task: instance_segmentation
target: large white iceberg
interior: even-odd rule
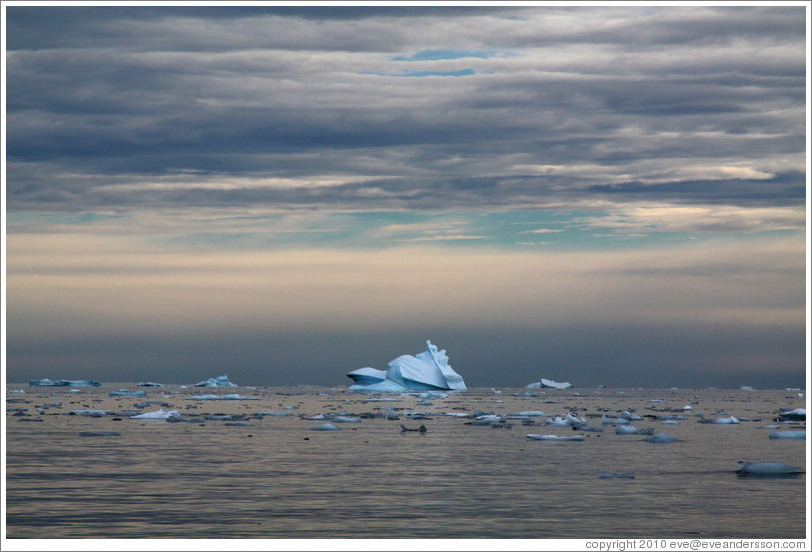
[[[199,382],[193,386],[197,387],[237,387],[237,385],[229,381],[227,375],[222,375],[224,376],[220,376]]]
[[[572,388],[571,382],[556,382],[552,380],[541,378],[539,382],[534,382],[529,384],[524,388],[546,388],[567,389]]]
[[[355,383],[348,388],[353,391],[382,392],[397,393],[402,392],[428,390],[458,390],[463,391],[467,389],[462,377],[454,371],[448,363],[448,359],[445,350],[440,350],[427,340],[427,350],[416,355],[402,355],[389,363],[387,371],[383,371],[368,367],[358,369],[347,374]]]

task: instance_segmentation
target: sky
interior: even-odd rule
[[[5,373],[9,383],[41,378],[188,384],[226,373],[238,385],[350,385],[346,372],[424,350],[426,339],[446,350],[452,366],[471,387],[518,387],[546,378],[588,387],[806,387],[807,359],[808,120],[808,3],[731,5],[644,3],[625,5],[372,5],[82,6],[6,2],[4,9]]]

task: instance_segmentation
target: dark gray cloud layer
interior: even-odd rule
[[[802,203],[805,82],[805,28],[803,7],[548,8],[358,7],[303,8],[9,7],[7,26],[8,205],[11,210],[69,210],[222,204],[284,206],[332,205],[347,209],[408,208],[443,205],[451,196],[470,207],[506,207],[603,196],[663,199],[664,190],[677,190],[680,201],[775,204]],[[700,172],[724,165],[762,172],[755,179],[743,173],[732,179],[704,178],[673,172],[675,166]],[[211,183],[244,178],[226,191],[185,183],[182,190],[155,192],[156,182],[171,187],[190,174]],[[312,179],[339,179],[337,186],[313,186]],[[414,54],[429,50],[450,53],[425,60]],[[554,167],[583,166],[582,170],[561,175]],[[292,179],[282,190],[267,180]],[[398,78],[402,75],[471,75]]]

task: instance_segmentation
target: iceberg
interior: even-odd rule
[[[149,412],[137,415],[131,416],[129,417],[132,419],[159,420],[166,420],[171,417],[180,417],[178,410],[170,410],[160,409],[153,412]]]
[[[527,434],[525,438],[536,440],[564,441],[584,441],[585,439],[584,435],[564,436],[553,435],[531,434]]]
[[[784,411],[778,414],[776,421],[782,422],[787,421],[805,421],[806,417],[806,410],[803,408],[797,408],[792,410]]]
[[[164,384],[152,382],[139,382],[136,386],[143,387],[162,387],[163,385]]]
[[[102,417],[112,413],[109,411],[104,410],[84,409],[78,409],[76,410],[72,410],[68,415],[80,415],[88,417]]]
[[[137,397],[145,397],[146,395],[145,391],[140,390],[136,391],[130,391],[126,389],[117,389],[119,390],[110,391],[109,396]]]
[[[547,388],[564,389],[568,389],[572,388],[571,383],[567,382],[556,382],[552,380],[541,378],[539,382],[534,382],[529,384],[524,387],[527,388]]]
[[[311,427],[310,430],[317,431],[333,431],[338,430],[340,429],[336,426],[330,423],[326,423],[317,426]]]
[[[96,387],[101,386],[100,382],[92,380],[52,380],[45,378],[46,379],[34,380],[29,380],[29,386],[36,387]]]
[[[750,462],[738,461],[739,468],[736,472],[740,475],[791,475],[803,473],[802,468],[787,465],[782,463],[774,462]]]
[[[228,394],[219,396],[211,394],[205,395],[199,395],[190,397],[186,397],[186,400],[195,400],[199,401],[208,400],[259,400],[258,398],[252,397],[242,396],[238,394]]]
[[[769,436],[770,439],[806,439],[806,434],[805,430],[799,430],[797,431],[770,431]]]
[[[194,384],[195,387],[237,387],[237,385],[229,381],[227,375],[223,375],[215,378],[211,378]]]
[[[448,359],[445,350],[440,350],[428,340],[427,350],[415,355],[402,355],[390,362],[386,371],[379,370],[369,367],[360,368],[347,374],[354,382],[348,389],[354,391],[394,393],[400,393],[412,391],[423,391],[452,390],[463,391],[467,389],[462,377],[448,364]],[[420,398],[438,398],[428,395]]]

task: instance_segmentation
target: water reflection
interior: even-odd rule
[[[542,397],[513,396],[510,389],[497,396],[487,390],[475,390],[433,402],[425,434],[400,432],[400,421],[368,418],[334,432],[310,432],[317,423],[294,416],[252,419],[253,427],[225,427],[223,421],[207,421],[204,425],[62,415],[72,407],[47,410],[42,423],[24,424],[7,417],[7,525],[9,538],[141,537],[208,538],[569,538],[679,537],[804,538],[806,478],[759,480],[735,476],[737,460],[773,460],[805,466],[805,442],[768,440],[767,430],[757,428],[791,400],[784,391],[626,391],[621,395],[610,389],[584,397],[554,389]],[[584,442],[543,442],[524,439],[527,432],[573,434],[569,428],[524,427],[517,423],[511,429],[470,426],[462,419],[436,414],[480,409],[503,413],[538,409],[554,416],[579,407],[579,416],[631,409],[654,416],[659,408],[680,407],[693,397],[704,412],[729,411],[754,420],[731,427],[697,423],[695,417],[671,426],[660,426],[653,417],[635,423],[642,427],[655,427],[683,441],[666,445],[644,443],[635,435],[615,435],[613,430],[586,434]],[[310,415],[345,410],[358,414],[375,412],[376,404],[363,402],[366,397],[316,389],[294,395],[289,390],[259,389],[250,391],[260,401],[220,401],[194,409],[195,417],[210,413],[250,413],[297,405],[296,414]],[[100,400],[93,407],[119,411],[145,399],[108,398],[106,386],[85,396]],[[185,408],[182,391],[172,388],[149,392],[178,408]],[[597,479],[597,472],[635,472],[635,479]],[[46,391],[29,392],[25,397],[37,404],[53,401]],[[415,410],[416,397],[405,397],[386,405]],[[116,431],[120,436],[79,437],[81,431]],[[668,402],[651,404],[650,398],[664,396]]]

